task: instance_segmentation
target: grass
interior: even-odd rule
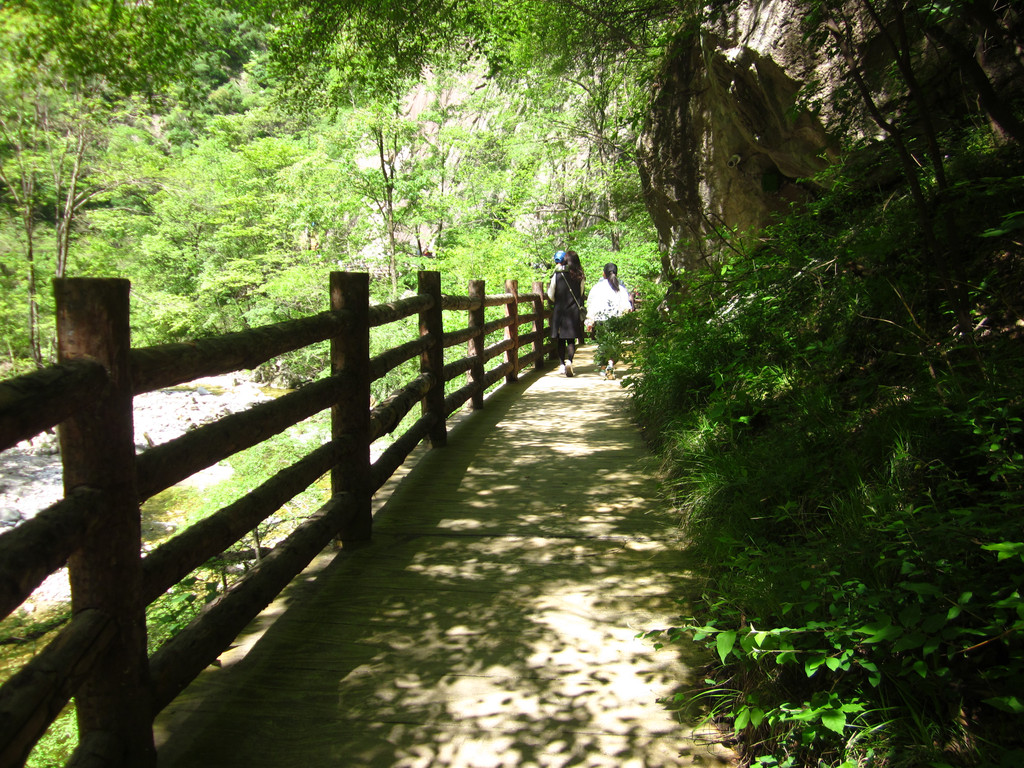
[[[1024,398],[1016,381],[1024,361],[1016,319],[1024,314],[1004,290],[1024,273],[1020,250],[1010,231],[973,241],[973,251],[960,254],[979,333],[971,340],[956,336],[951,306],[916,250],[917,235],[897,194],[878,207],[869,197],[843,194],[819,200],[812,216],[795,217],[767,232],[754,253],[723,255],[718,271],[691,279],[686,296],[634,319],[632,389],[636,411],[671,476],[672,504],[682,510],[706,579],[703,600],[682,612],[678,626],[654,634],[659,643],[696,639],[712,653],[705,686],[692,699],[738,745],[745,763],[758,766],[998,766],[1019,764],[1024,748],[1020,726],[1024,711],[1024,548],[1017,511],[1024,506]],[[1007,155],[999,188],[1011,193],[997,203],[982,187],[962,183],[955,220],[968,232],[1002,221],[1024,202],[1019,159]]]

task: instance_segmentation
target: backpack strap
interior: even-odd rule
[[[576,296],[571,287],[571,284],[569,284],[564,272],[560,273],[565,282],[566,286],[569,291],[570,295],[573,299],[574,303],[577,305],[578,309],[582,310],[582,305],[580,301]]]

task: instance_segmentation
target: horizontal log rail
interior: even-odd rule
[[[506,339],[496,343],[485,348],[484,356],[484,360],[489,361],[500,354],[513,350],[514,344],[511,339]]]
[[[445,365],[443,370],[445,381],[450,381],[470,371],[474,362],[473,358],[465,357]]]
[[[511,293],[510,293],[483,296],[483,306],[490,307],[507,306],[520,300],[519,294]]]
[[[476,388],[472,381],[464,386],[454,391],[445,398],[445,410],[449,416],[454,413],[464,406],[466,402],[470,400],[474,393]]]
[[[441,298],[419,294],[408,298],[389,303],[374,305],[368,309],[368,321],[370,327],[377,327],[398,321],[405,318],[433,308]]]
[[[539,315],[533,313],[529,314],[518,314],[518,324],[521,326],[530,323],[532,323],[539,319],[543,319],[543,315]]]
[[[484,324],[482,329],[485,336],[508,327],[512,325],[512,318],[508,317],[498,318]]]
[[[74,585],[73,620],[0,689],[0,768],[22,765],[30,750],[73,695],[79,710],[80,747],[69,764],[153,767],[152,718],[229,645],[237,635],[333,538],[352,543],[371,534],[370,500],[424,439],[436,447],[446,443],[446,419],[464,406],[482,408],[484,392],[531,365],[539,369],[552,347],[543,325],[547,317],[541,283],[525,294],[510,280],[504,293],[486,295],[482,281],[471,281],[469,296],[441,295],[439,273],[423,272],[416,296],[370,306],[366,274],[331,273],[331,310],[304,318],[186,343],[127,349],[127,280],[56,280],[60,364],[0,383],[0,451],[57,425],[63,449],[66,497],[0,537],[0,618],[16,610],[45,578],[68,562]],[[144,452],[127,464],[93,455],[89,445],[103,446],[102,455],[134,455],[130,416],[132,396],[208,377],[256,367],[282,355],[323,341],[331,344],[331,374],[294,391],[205,425]],[[332,437],[246,494],[142,555],[138,505],[158,492],[326,410],[332,412]],[[331,497],[150,658],[131,651],[146,641],[144,608],[210,560],[221,556],[327,473],[331,478]],[[369,353],[369,330],[418,316],[419,334],[372,357]],[[369,384],[419,358],[419,371],[371,409]],[[103,558],[107,538],[137,553],[125,563]],[[392,441],[371,464],[369,445],[389,434]],[[466,344],[466,354],[445,363],[442,351]],[[455,312],[469,313],[466,326],[447,328]],[[398,432],[419,403],[421,415]],[[485,311],[501,307],[505,314],[485,320]],[[487,364],[504,353],[506,360],[488,370]],[[120,336],[105,337],[107,324]],[[92,318],[111,316],[109,324]],[[520,315],[519,304],[532,305]]]
[[[484,306],[482,297],[456,296],[444,294],[442,297],[442,306],[444,310],[459,311],[468,311],[480,309]]]
[[[528,367],[543,359],[544,352],[533,351],[521,356],[518,359],[518,366],[520,370]]]
[[[101,501],[102,495],[94,489],[80,488],[0,537],[0,616],[7,616],[23,603],[48,576],[63,566],[71,552],[76,548],[86,528],[90,514]]]
[[[485,376],[484,383],[487,388],[499,382],[508,375],[512,368],[512,363],[506,362],[488,372]]]
[[[347,448],[344,441],[329,441],[284,470],[276,474],[245,496],[235,501],[206,518],[190,526],[149,553],[143,560],[143,597],[148,605],[196,568],[229,548],[289,501],[308,487],[338,462],[341,453]]]
[[[106,370],[99,362],[80,360],[54,366],[0,383],[0,451],[53,427],[89,403],[101,398],[109,383]]]
[[[430,373],[423,373],[405,386],[388,397],[379,405],[372,410],[369,434],[372,441],[385,434],[389,434],[395,430],[406,414],[412,410],[413,406],[420,402],[437,382],[436,377]]]
[[[400,365],[420,355],[436,343],[436,339],[430,333],[382,353],[371,359],[369,364],[371,381],[379,379]]]
[[[19,765],[27,754],[67,703],[86,675],[93,660],[104,651],[116,634],[113,618],[93,608],[78,613],[47,646],[4,685],[0,708],[0,766]]]
[[[346,331],[351,321],[343,312],[324,312],[307,318],[284,322],[212,338],[132,350],[129,355],[133,393],[137,395],[182,384],[201,378],[254,368],[278,356],[328,339]]]
[[[419,419],[404,433],[391,444],[371,467],[369,487],[373,493],[379,490],[391,477],[404,462],[409,455],[423,440],[427,438],[432,428],[436,425],[438,418],[432,414],[427,414]]]
[[[254,406],[246,411],[228,415],[217,421],[207,424],[145,452],[137,458],[136,467],[139,501],[144,500],[242,450],[252,447],[281,432],[285,429],[330,407],[346,394],[345,377],[336,375],[321,380],[276,399]]]
[[[447,349],[462,344],[466,344],[476,337],[479,333],[481,329],[470,327],[455,331],[444,333],[442,339],[442,348]]]
[[[344,524],[346,517],[353,514],[354,500],[344,493],[334,496],[248,572],[222,596],[205,606],[199,616],[154,654],[149,664],[153,685],[151,693],[152,715],[156,715],[206,667],[228,648],[237,636],[334,537]]]

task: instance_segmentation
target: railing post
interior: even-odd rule
[[[544,317],[545,304],[544,299],[546,289],[542,282],[536,281],[532,283],[532,292],[538,296],[533,303],[535,318],[533,328],[536,338],[533,345],[535,360],[534,366],[536,370],[544,370],[544,358],[543,351],[546,339],[544,333],[545,328]]]
[[[518,377],[519,364],[518,299],[518,280],[506,280],[505,285],[506,293],[513,293],[513,299],[506,307],[506,315],[512,319],[512,323],[505,328],[505,338],[512,340],[512,346],[506,353],[506,361],[510,363],[511,367],[505,378],[506,383],[511,383],[517,381]]]
[[[421,373],[432,373],[435,378],[435,384],[427,393],[421,404],[422,414],[434,413],[438,418],[437,423],[430,429],[429,436],[433,448],[441,447],[446,444],[446,416],[444,404],[443,347],[442,343],[443,329],[443,320],[440,273],[436,271],[419,271],[418,276],[418,294],[431,294],[435,298],[434,307],[419,314],[420,335],[432,334],[436,341],[429,349],[421,354],[420,365]]]
[[[485,371],[484,351],[486,340],[482,331],[485,321],[485,309],[483,302],[485,295],[485,280],[470,280],[468,288],[468,295],[471,300],[479,299],[481,303],[478,308],[469,310],[468,327],[476,330],[476,334],[468,343],[468,355],[474,360],[469,373],[469,381],[477,384],[478,388],[473,391],[471,398],[471,410],[478,410],[483,408],[484,391],[483,386]]]
[[[368,541],[371,537],[372,523],[372,495],[369,491],[370,463],[369,429],[370,421],[369,326],[369,273],[331,272],[330,277],[330,298],[332,311],[347,310],[353,318],[347,332],[331,339],[331,374],[344,373],[348,378],[347,392],[332,408],[332,439],[348,436],[352,443],[331,472],[331,493],[349,492],[356,501],[356,513],[338,534],[342,542]]]
[[[141,545],[141,521],[136,487],[132,389],[128,359],[130,348],[128,279],[55,279],[54,284],[57,315],[58,355],[60,362],[82,359],[98,360],[107,370],[110,384],[104,396],[63,422],[59,427],[65,496],[81,486],[99,490],[103,498],[89,524],[80,546],[68,560],[74,614],[93,608],[111,619],[116,629],[108,646],[97,659],[75,695],[78,725],[82,739],[100,737],[113,746],[120,766],[152,766],[156,764],[149,695],[145,606],[142,596]]]

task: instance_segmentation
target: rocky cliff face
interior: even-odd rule
[[[800,31],[799,7],[788,0],[746,3],[740,10],[697,34],[681,38],[655,89],[649,120],[640,142],[640,165],[647,205],[658,229],[665,268],[671,273],[699,268],[704,258],[703,244],[719,230],[755,231],[766,224],[772,215],[808,198],[813,191],[805,180],[826,167],[836,150],[834,116],[829,111],[827,98],[813,113],[804,100],[810,91],[827,93],[831,83],[838,82],[838,64],[810,50]]]

